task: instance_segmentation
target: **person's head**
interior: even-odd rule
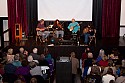
[[[112,68],[108,68],[107,73],[108,74],[113,75],[113,71]]]
[[[108,58],[105,54],[102,58],[103,62],[104,61],[108,60]]]
[[[44,54],[41,54],[40,57],[41,60],[45,59],[45,58]]]
[[[88,52],[88,58],[93,58],[93,54],[90,52]]]
[[[74,17],[72,20],[72,23],[76,22],[75,21]]]
[[[37,66],[35,62],[33,61],[29,63],[29,65],[32,69],[33,68]]]
[[[8,50],[8,54],[11,55],[13,54],[13,49],[11,48],[9,49]]]
[[[24,53],[24,48],[22,47],[19,49],[20,53]]]
[[[121,76],[125,76],[125,67],[122,67],[120,73]]]
[[[58,19],[57,18],[54,22],[54,26],[56,26],[60,23]]]
[[[40,22],[42,24],[44,24],[44,19],[41,19]]]
[[[24,61],[23,59],[21,65],[24,67],[28,66],[28,61],[24,59]]]
[[[33,51],[33,53],[37,53],[38,49],[36,48],[34,48]]]
[[[108,60],[108,66],[113,66],[113,61],[112,60]]]
[[[25,55],[28,55],[28,51],[26,49],[24,52]]]
[[[14,60],[19,61],[19,58],[20,60],[19,54],[17,54],[14,56]]]
[[[90,48],[88,46],[85,50],[86,53],[90,52]]]
[[[109,83],[115,83],[115,81],[114,80],[110,80]]]
[[[33,60],[33,58],[30,54],[27,58],[28,62],[32,62]]]
[[[22,83],[21,79],[18,79],[13,82],[15,83]]]
[[[32,79],[31,77],[30,83],[37,83],[37,79],[33,77]]]
[[[71,54],[71,57],[75,58],[75,52],[71,52],[70,56]]]
[[[101,74],[100,70],[98,66],[93,66],[92,65],[91,70],[90,74],[92,75],[95,74],[96,75],[100,75]]]
[[[96,62],[97,61],[93,59],[92,62],[93,65],[97,65]]]
[[[59,24],[59,20],[57,18],[56,23]]]
[[[105,52],[102,48],[99,52],[99,56],[103,57],[105,54]]]

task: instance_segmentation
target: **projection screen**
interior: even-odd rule
[[[65,21],[69,21],[73,18],[74,18],[78,21],[92,21],[92,0],[38,0],[38,20],[42,19],[49,20],[53,20],[57,19]]]
[[[125,8],[124,10],[125,6],[125,0],[122,0],[121,3],[121,18],[120,25],[125,25]]]
[[[8,15],[7,4],[7,0],[0,0],[0,17],[8,17]]]

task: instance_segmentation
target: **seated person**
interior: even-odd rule
[[[62,40],[64,36],[64,32],[62,26],[59,21],[58,18],[57,21],[56,19],[52,28],[55,30],[56,37],[59,38],[59,35],[61,35]]]
[[[42,39],[44,43],[46,39],[47,42],[47,37],[49,36],[50,32],[45,30],[47,29],[44,27],[44,19],[42,19],[41,18],[40,23],[38,23],[36,30],[37,32],[38,30],[37,34],[38,36],[42,36]]]
[[[71,32],[72,30],[72,33],[77,33],[80,29],[80,25],[79,27],[78,21],[77,23],[73,17],[72,21],[73,22],[69,24],[68,28]]]

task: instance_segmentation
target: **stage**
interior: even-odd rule
[[[29,53],[31,53],[33,48],[36,47],[38,48],[38,54],[42,54],[43,52],[44,47],[48,46],[47,47],[49,48],[49,52],[52,54],[53,58],[56,58],[60,56],[70,56],[70,54],[73,50],[76,54],[76,57],[80,59],[84,50],[86,47],[90,47],[93,53],[95,59],[96,58],[97,58],[99,50],[102,49],[104,49],[106,54],[109,54],[111,52],[112,48],[118,48],[119,52],[121,53],[120,56],[121,57],[125,55],[125,51],[124,53],[125,47],[125,39],[123,37],[117,38],[98,38],[97,41],[96,45],[93,44],[89,46],[85,46],[81,43],[80,42],[79,46],[76,44],[68,45],[68,42],[67,45],[58,45],[60,44],[51,45],[51,41],[50,43],[51,40],[50,40],[46,43],[41,43],[40,41],[36,41],[34,37],[28,37],[28,40],[23,40],[17,43],[13,44],[8,44],[7,42],[4,44],[8,45],[3,49],[2,50],[3,52],[7,52],[8,47],[9,48],[13,48],[14,49],[14,53],[18,53],[19,52],[19,48],[22,47],[23,47],[27,50],[28,50]]]

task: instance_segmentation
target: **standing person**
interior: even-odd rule
[[[90,34],[89,31],[89,27],[88,26],[84,28],[83,31],[84,42],[87,46],[89,39]]]
[[[79,62],[77,58],[75,58],[75,52],[71,52],[71,57],[70,57],[72,64],[72,83],[74,83],[76,78],[77,72],[78,67],[79,69]]]
[[[77,23],[73,17],[72,21],[73,22],[69,24],[68,28],[71,32],[72,30],[72,33],[77,33],[80,29],[80,25],[79,27],[78,21]]]
[[[42,40],[44,43],[46,39],[47,42],[47,37],[49,36],[50,32],[48,31],[46,31],[46,29],[44,25],[44,19],[42,19],[41,18],[40,23],[39,22],[36,29],[37,33],[38,36],[42,36]]]
[[[61,24],[60,23],[60,22],[57,18],[57,21],[56,19],[52,28],[55,30],[56,37],[59,38],[59,35],[61,35],[61,39],[63,39],[64,35],[64,32]]]

